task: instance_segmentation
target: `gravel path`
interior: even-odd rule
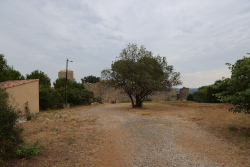
[[[99,125],[103,133],[105,139],[102,147],[100,147],[99,154],[101,158],[98,164],[100,166],[128,166],[132,167],[137,166],[149,167],[154,166],[193,166],[198,166],[202,167],[209,166],[226,166],[218,163],[216,161],[201,154],[197,156],[197,154],[192,154],[183,148],[176,144],[176,132],[181,132],[180,125],[184,121],[180,118],[172,116],[162,116],[154,117],[123,111],[131,106],[127,104],[117,104],[115,105],[104,105],[100,107],[94,107],[83,112],[86,114],[93,115],[98,115],[99,119],[98,120]],[[196,130],[197,135],[208,135],[198,129],[194,127]]]

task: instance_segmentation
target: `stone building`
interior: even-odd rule
[[[178,99],[182,100],[186,100],[188,95],[189,95],[189,88],[181,88],[179,94],[178,95]]]
[[[66,78],[66,69],[64,69],[60,71],[58,73],[58,78]],[[73,71],[71,70],[67,70],[67,79],[69,79],[73,81]]]

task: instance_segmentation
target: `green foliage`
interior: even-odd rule
[[[233,65],[227,63],[232,74],[230,79],[223,80],[221,84],[223,86],[228,88],[224,91],[216,94],[214,95],[221,101],[219,102],[230,103],[234,105],[234,107],[230,108],[230,111],[236,112],[250,114],[250,57],[244,57],[243,59],[237,60],[235,64]]]
[[[27,114],[26,117],[27,121],[30,121],[32,119],[33,115],[31,114]]]
[[[43,146],[39,146],[39,140],[38,140],[32,145],[28,145],[25,143],[20,144],[16,150],[15,151],[15,157],[22,158],[29,158],[31,156],[38,156],[41,152],[41,151],[43,148]]]
[[[25,79],[21,74],[19,71],[14,70],[14,68],[7,65],[7,61],[8,60],[4,59],[4,55],[2,54],[0,54],[0,82],[2,82],[10,80],[21,80]]]
[[[85,89],[77,88],[72,88],[68,90],[68,103],[72,104],[73,105],[81,105],[90,104],[93,98],[93,93]]]
[[[169,95],[167,95],[165,99],[165,101],[171,101],[171,96]]]
[[[52,109],[62,108],[64,102],[65,96],[65,94],[57,90],[46,87],[40,86],[39,91],[39,105],[41,110],[45,110]]]
[[[5,79],[5,81],[10,80],[24,80],[25,79],[24,76],[22,76],[20,72],[13,69],[15,68],[12,67],[8,67],[5,71],[5,76],[6,74]]]
[[[151,98],[147,98],[143,101],[152,101],[152,99]]]
[[[95,76],[90,75],[90,76],[85,77],[81,79],[82,81],[82,83],[95,83],[100,82],[100,78]]]
[[[7,93],[3,90],[0,89],[0,159],[7,159],[13,156],[14,154],[14,149],[18,147],[18,144],[22,143],[23,141],[21,137],[21,133],[22,129],[15,125],[20,113],[20,111],[8,101],[9,97]]]
[[[54,88],[58,90],[61,89],[65,89],[66,85],[66,78],[61,78],[57,79],[54,83],[53,81]],[[72,81],[69,79],[67,79],[67,87],[69,88],[73,87],[74,83],[74,81]]]
[[[98,96],[97,98],[94,98],[94,101],[100,103],[102,103],[102,97]]]
[[[189,94],[187,97],[187,101],[195,101],[194,96],[193,94]]]
[[[26,74],[26,79],[39,79],[39,86],[41,86],[49,88],[51,87],[51,82],[49,77],[48,76],[48,75],[41,71],[37,70],[34,71],[30,73],[32,74]]]
[[[165,90],[174,86],[181,85],[180,77],[180,73],[174,71],[173,66],[167,64],[166,58],[158,56],[153,56],[152,52],[146,50],[146,48],[142,45],[139,49],[136,44],[128,44],[127,48],[123,49],[120,55],[116,61],[111,64],[111,69],[107,69],[102,71],[102,78],[105,82],[108,85],[118,89],[122,89],[130,97],[131,101],[133,107],[141,107],[143,102],[147,97],[148,95],[152,94],[156,91],[161,90]]]
[[[223,91],[227,90],[227,85],[228,79],[223,79],[225,80],[218,80],[212,85],[207,86],[203,86],[199,88],[198,87],[198,91],[193,93],[194,99],[195,100],[198,102],[211,103],[218,103],[220,102],[216,96],[214,95],[217,93],[223,92]]]
[[[39,93],[39,97],[40,109],[42,110],[55,109],[62,108],[64,103],[65,103],[65,90],[66,78],[61,78],[56,80],[53,84],[54,85],[54,89],[49,88],[41,86],[40,85]],[[90,104],[93,98],[93,93],[89,91],[84,88],[83,84],[79,84],[75,81],[67,80],[67,102],[71,104],[72,105],[79,105]]]

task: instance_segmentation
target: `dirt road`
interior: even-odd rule
[[[184,103],[181,102],[173,103],[146,103],[142,109],[132,109],[130,104],[107,104],[92,106],[81,106],[69,109],[42,112],[34,116],[31,121],[20,124],[25,129],[23,133],[24,138],[27,143],[34,143],[37,139],[45,147],[41,155],[27,159],[14,159],[4,162],[3,166],[26,167],[55,166],[66,167],[70,166],[83,167],[87,166],[98,167],[150,167],[155,166],[159,167],[186,166],[219,166],[246,167],[250,166],[250,146],[249,137],[244,137],[236,132],[232,132],[228,130],[228,124],[236,125],[233,127],[245,131],[241,134],[247,133],[250,128],[250,121],[246,115],[229,113],[224,104],[214,104]]]
[[[94,115],[98,115],[98,125],[104,136],[103,144],[98,149],[97,155],[99,155],[99,160],[92,166],[177,166],[245,166],[250,165],[245,163],[239,164],[240,157],[236,157],[235,153],[239,151],[237,148],[218,138],[213,134],[206,131],[194,123],[176,116],[170,112],[176,111],[176,108],[169,107],[157,112],[153,110],[155,106],[146,105],[145,109],[138,110],[132,109],[129,104],[117,104],[115,105],[104,105],[106,106],[92,108],[84,112],[85,114]]]

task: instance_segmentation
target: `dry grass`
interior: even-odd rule
[[[94,162],[99,159],[97,152],[103,145],[104,134],[98,127],[97,119],[99,118],[98,115],[85,115],[78,111],[84,110],[94,106],[77,106],[71,109],[53,110],[39,113],[33,117],[32,121],[21,124],[25,130],[23,133],[25,140],[29,143],[33,143],[37,140],[40,140],[40,142],[45,148],[42,154],[37,157],[33,157],[30,159],[16,159],[5,162],[4,166],[51,166],[53,163],[53,166],[95,166]],[[229,105],[223,104],[207,104],[181,101],[183,102],[169,102],[145,103],[144,108],[140,109],[134,109],[127,107],[123,108],[123,112],[132,112],[143,116],[161,120],[162,117],[167,116],[172,116],[181,118],[187,122],[187,124],[182,126],[187,129],[190,123],[194,124],[205,131],[222,140],[217,142],[225,141],[231,145],[239,149],[240,151],[235,152],[235,158],[241,159],[241,164],[248,163],[245,159],[250,156],[250,137],[248,136],[250,132],[250,115],[232,113],[228,111]],[[179,144],[188,149],[196,147],[193,140],[196,136],[184,131],[177,133]],[[223,149],[217,152],[215,147],[214,149],[208,149],[207,156],[216,156],[213,154],[223,155],[227,150]],[[210,147],[211,145],[204,145],[206,139],[207,140],[206,136],[197,139],[196,145],[199,144],[198,140],[204,140],[200,144],[201,147]],[[171,125],[165,122],[165,126],[171,126]],[[198,154],[200,152],[196,150]]]
[[[32,121],[21,124],[24,128],[23,137],[27,143],[33,143],[37,140],[39,140],[41,145],[45,146],[44,147],[43,153],[37,157],[32,157],[29,159],[14,159],[4,162],[4,166],[51,166],[52,164],[55,166],[91,166],[94,155],[97,150],[100,143],[100,137],[103,135],[99,132],[98,132],[95,126],[96,124],[97,116],[88,116],[80,114],[78,111],[89,108],[85,106],[80,106],[69,109],[65,109],[53,111],[42,112],[38,114],[33,117]]]

